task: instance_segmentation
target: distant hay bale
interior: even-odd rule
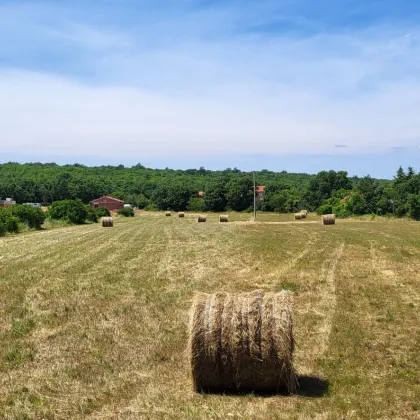
[[[171,212],[170,211],[166,211],[165,214],[166,217],[171,216]]]
[[[202,294],[196,296],[191,309],[189,350],[194,389],[198,392],[271,391],[286,390],[293,393],[296,389],[296,378],[292,363],[294,347],[292,312],[292,297],[289,292],[283,291],[279,293],[256,291],[249,293],[238,294],[218,293],[212,295]]]
[[[294,218],[296,220],[301,220],[302,218],[302,214],[300,213],[295,213]]]
[[[307,210],[301,210],[300,214],[301,213],[303,217],[303,218],[307,218],[308,212]]]
[[[200,216],[202,215],[198,216],[198,223],[205,222],[206,222],[207,219],[206,216]]]
[[[178,215],[180,218],[184,218],[185,217],[185,213],[183,212],[179,212]]]
[[[323,225],[335,225],[336,217],[336,215],[334,214],[329,214],[327,215],[323,215],[322,217],[322,221]]]
[[[219,222],[224,223],[228,222],[229,218],[229,216],[227,215],[220,215],[219,218]]]
[[[103,217],[102,220],[102,227],[113,227],[113,221],[112,217]]]

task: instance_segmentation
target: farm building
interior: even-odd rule
[[[27,205],[33,207],[39,208],[43,207],[41,205],[41,203],[24,203],[24,205]]]
[[[15,202],[14,200],[10,198],[6,198],[6,200],[0,200],[0,207],[8,207],[16,204],[16,200]]]
[[[107,196],[103,196],[103,197],[93,200],[89,203],[92,208],[106,208],[110,211],[115,211],[124,208],[124,203],[123,201],[113,197]]]
[[[265,192],[265,186],[257,186],[255,190],[257,198],[260,198],[258,199],[263,200]]]

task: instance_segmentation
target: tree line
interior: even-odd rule
[[[48,164],[32,163],[27,164],[7,163],[0,166],[0,197],[13,197],[18,203],[39,202],[47,205],[56,201],[80,199],[85,205],[91,200],[104,195],[111,195],[139,208],[148,210],[201,211],[251,211],[254,197],[252,173],[229,168],[223,171],[211,171],[204,168],[184,170],[158,169],[146,168],[140,164],[131,167],[113,166],[87,167],[79,164],[59,166],[53,163]],[[323,214],[336,213],[338,217],[369,214],[405,216],[420,220],[420,176],[411,167],[406,170],[399,168],[393,180],[374,179],[369,176],[361,177],[349,177],[346,171],[323,171],[315,175],[278,172],[263,170],[255,173],[257,184],[265,186],[264,198],[257,200],[258,211],[295,212],[303,208]],[[197,195],[200,191],[204,192],[204,198]]]

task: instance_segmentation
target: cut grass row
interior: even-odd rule
[[[0,239],[0,329],[0,418],[170,418],[329,419],[344,418],[365,419],[414,419],[419,417],[420,386],[418,374],[420,344],[420,224],[387,221],[373,222],[343,221],[330,228],[304,222],[284,224],[244,223],[218,224],[218,215],[210,215],[207,224],[197,224],[195,218],[187,216],[184,220],[143,215],[132,219],[115,218],[115,228],[107,229],[90,225]],[[295,292],[295,333],[297,344],[295,363],[302,385],[299,396],[285,397],[199,395],[193,394],[186,352],[188,312],[195,290],[210,293],[220,290],[230,292],[250,291],[258,288],[277,291],[285,288]],[[246,221],[250,215],[234,215],[230,220]],[[265,221],[288,221],[268,215]]]

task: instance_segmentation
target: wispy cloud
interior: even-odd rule
[[[358,13],[369,21],[344,19],[333,6],[331,11],[325,3],[318,12],[308,1],[228,2],[206,2],[206,8],[191,0],[178,0],[164,9],[159,9],[156,2],[146,1],[100,2],[96,0],[88,4],[79,1],[59,3],[43,2],[19,3],[0,7],[0,125],[2,150],[12,154],[23,148],[49,151],[53,154],[72,153],[76,149],[85,154],[153,156],[272,153],[386,153],[398,147],[409,149],[417,148],[420,125],[417,114],[420,104],[420,32],[407,16],[389,24],[389,19],[379,19],[379,11],[358,1]],[[100,148],[107,141],[108,147]]]

